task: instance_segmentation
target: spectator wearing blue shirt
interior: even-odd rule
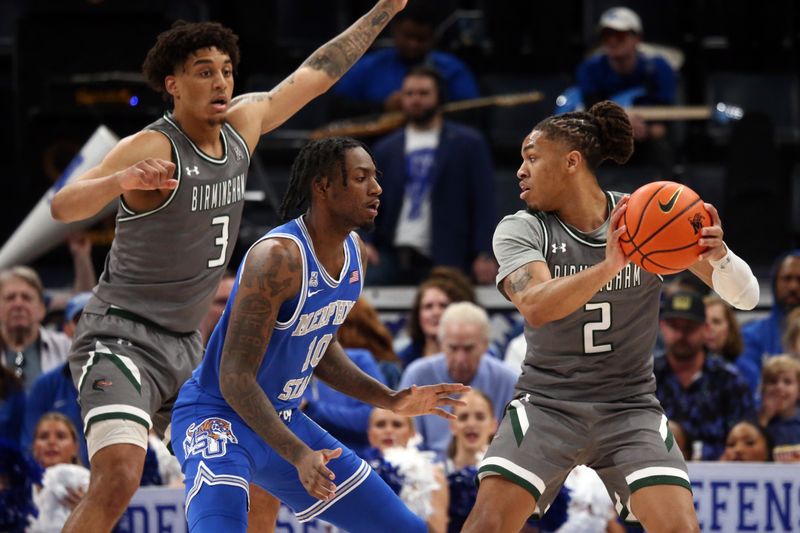
[[[726,435],[737,421],[755,416],[754,398],[745,381],[736,368],[719,357],[707,355],[704,348],[705,310],[701,295],[693,292],[679,291],[668,297],[663,304],[659,323],[666,350],[665,354],[654,361],[654,373],[657,387],[656,394],[668,418],[677,422],[691,435],[696,447],[703,449],[699,456],[692,459],[718,460],[724,451]]]
[[[602,52],[585,60],[577,67],[576,76],[583,102],[586,108],[601,100],[612,99],[624,107],[636,105],[673,105],[676,99],[676,76],[671,66],[661,56],[649,56],[637,50],[642,38],[642,22],[634,11],[624,7],[615,7],[603,12],[598,25]],[[633,156],[641,163],[651,163],[664,168],[671,166],[673,157],[672,149],[666,139],[667,129],[664,123],[646,123],[634,114],[630,117],[637,146]]]
[[[797,404],[800,400],[800,361],[789,355],[779,355],[769,359],[764,363],[761,391],[761,407],[759,415],[759,423],[765,428],[776,448],[774,453],[776,461],[787,462],[800,462],[800,409]]]
[[[782,340],[786,324],[786,317],[794,309],[800,307],[800,249],[794,249],[783,254],[775,261],[772,272],[773,305],[770,313],[767,317],[744,324],[741,329],[744,345],[744,349],[736,363],[740,370],[746,377],[753,392],[758,389],[763,360],[767,358],[784,352]],[[792,347],[786,347],[788,351]]]
[[[401,106],[401,87],[405,77],[412,67],[422,65],[436,69],[444,77],[446,93],[451,101],[475,98],[479,95],[478,87],[473,75],[467,66],[453,54],[434,50],[435,14],[428,4],[410,2],[406,8],[395,16],[390,27],[394,47],[373,51],[363,56],[339,81],[331,90],[334,94],[354,102],[359,101],[369,103],[360,110],[399,110]]]
[[[462,383],[485,392],[493,404],[495,419],[501,419],[506,405],[512,398],[518,375],[498,359],[487,354],[490,331],[488,315],[481,307],[469,302],[460,302],[449,305],[441,317],[439,333],[443,354],[420,358],[406,368],[399,387],[420,386],[441,382],[453,382]],[[444,456],[451,438],[448,420],[434,415],[415,417],[417,430],[423,440],[423,446]]]

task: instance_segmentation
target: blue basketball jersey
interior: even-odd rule
[[[363,281],[359,248],[355,233],[351,233],[343,243],[345,259],[342,270],[334,275],[329,274],[317,260],[309,233],[301,216],[271,230],[256,243],[268,238],[287,238],[295,242],[300,250],[303,268],[301,289],[296,296],[282,305],[262,363],[257,373],[257,380],[276,410],[281,411],[298,407],[314,369],[335,337],[336,331],[345,319],[361,293]],[[194,372],[193,377],[205,392],[223,402],[219,386],[219,373],[221,357],[229,322],[232,304],[236,297],[243,267],[247,259],[247,254],[241,264],[225,310],[210,338],[203,362]]]

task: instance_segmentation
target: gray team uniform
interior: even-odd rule
[[[205,155],[180,129],[169,114],[146,127],[164,134],[170,141],[178,186],[161,205],[148,212],[134,213],[120,197],[116,223],[116,234],[98,285],[85,308],[77,328],[70,358],[71,371],[77,387],[86,432],[93,422],[106,419],[129,419],[162,432],[169,421],[171,405],[179,389],[202,359],[203,345],[197,329],[208,309],[233,251],[241,220],[250,150],[241,136],[227,123],[220,129],[224,155],[218,159]]]
[[[479,467],[479,478],[498,473],[528,490],[537,500],[536,515],[546,511],[571,469],[578,464],[586,464],[599,472],[622,519],[635,522],[629,503],[631,492],[648,485],[673,484],[690,488],[686,466],[667,426],[667,420],[655,396],[652,351],[656,340],[661,280],[631,263],[585,304],[569,315],[535,329],[525,324],[527,352],[515,399],[510,402],[497,434]],[[494,234],[494,251],[499,263],[498,288],[505,277],[532,261],[545,261],[553,278],[569,276],[604,260],[608,221],[588,235],[565,224],[553,213],[520,211],[501,220]],[[622,195],[608,192],[609,212]]]

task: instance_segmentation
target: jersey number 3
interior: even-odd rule
[[[225,265],[226,259],[226,255],[229,239],[229,215],[224,215],[222,216],[218,216],[212,219],[212,226],[220,225],[221,236],[215,238],[214,244],[221,247],[220,253],[218,257],[213,259],[209,259],[207,264],[209,268],[214,268]]]
[[[609,352],[613,349],[611,343],[599,344],[595,344],[594,333],[598,331],[606,331],[610,329],[611,325],[611,302],[599,302],[597,303],[587,303],[584,307],[586,312],[600,311],[600,320],[585,323],[583,329],[583,346],[585,354],[597,354]]]

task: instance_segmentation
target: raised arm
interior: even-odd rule
[[[342,33],[323,45],[302,63],[300,67],[269,92],[242,94],[231,101],[228,119],[245,137],[250,147],[256,146],[259,136],[275,129],[313,99],[327,91],[367,50],[392,17],[405,6],[406,0],[381,0],[367,13]]]
[[[614,229],[627,204],[627,199],[622,199],[612,211],[607,235],[606,256],[603,261],[572,275],[553,279],[546,263],[542,261],[530,262],[512,272],[502,280],[502,290],[532,327],[539,327],[547,323],[563,318],[581,307],[624,267],[628,262],[619,245],[619,237],[625,230],[624,226]]]
[[[169,142],[164,135],[153,131],[142,131],[120,141],[106,156],[101,163],[64,186],[54,197],[51,203],[51,214],[54,219],[64,222],[70,222],[86,219],[95,215],[111,202],[123,195],[127,203],[135,210],[146,210],[156,207],[179,184],[173,177],[175,166],[171,161],[171,148]]]
[[[220,365],[220,389],[224,398],[244,421],[274,450],[297,468],[300,479],[309,494],[319,499],[327,499],[334,494],[333,474],[325,465],[328,459],[337,456],[330,450],[313,451],[286,427],[257,381],[256,376],[272,334],[280,305],[300,291],[302,270],[299,248],[293,242],[282,239],[267,239],[254,246],[248,254],[232,309]]]

